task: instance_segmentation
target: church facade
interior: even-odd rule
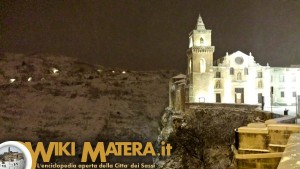
[[[261,65],[255,61],[255,57],[250,53],[246,54],[240,51],[235,52],[230,54],[226,53],[226,55],[216,60],[213,59],[213,55],[215,48],[212,44],[211,37],[212,31],[205,28],[205,25],[200,15],[195,28],[189,35],[189,47],[187,51],[187,70],[186,75],[182,74],[174,77],[170,80],[170,98],[170,107],[179,110],[183,108],[182,103],[195,103],[199,102],[214,103],[258,104],[264,104],[265,106],[278,105],[292,105],[296,104],[297,95],[300,95],[300,66],[282,67],[272,67],[268,65],[264,66]]]

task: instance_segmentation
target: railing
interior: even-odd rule
[[[195,46],[193,47],[188,49],[187,52],[187,53],[196,52],[196,53],[203,52],[213,52],[215,48],[214,46]]]

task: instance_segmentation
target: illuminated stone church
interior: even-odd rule
[[[213,59],[213,55],[215,48],[212,44],[211,39],[212,31],[206,28],[201,16],[199,16],[195,29],[190,32],[189,37],[189,47],[187,51],[187,70],[186,75],[181,74],[171,78],[169,88],[170,88],[169,95],[170,107],[180,111],[186,102],[191,103],[199,102],[214,103],[226,103],[249,104],[261,104],[263,101],[265,106],[270,106],[271,102],[275,105],[291,105],[296,104],[296,96],[300,94],[300,66],[296,65],[289,67],[270,67],[269,65],[263,66],[256,62],[254,57],[251,53],[247,54],[240,51],[235,52],[230,54],[226,53],[226,55],[216,60]]]

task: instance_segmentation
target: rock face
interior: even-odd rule
[[[100,66],[83,63],[75,59],[63,56],[55,56],[47,54],[23,55],[7,54],[0,57],[0,142],[9,140],[32,141],[30,142],[43,141],[75,141],[79,144],[84,141],[104,141],[108,139],[116,141],[143,140],[154,141],[157,137],[159,125],[159,121],[168,101],[168,82],[170,77],[174,76],[178,72],[170,71],[132,71],[128,70],[107,68]],[[13,83],[8,80],[15,79]]]
[[[234,129],[246,125],[251,122],[263,121],[272,118],[271,113],[263,112],[247,105],[236,107],[216,104],[214,105],[210,104],[209,106],[203,104],[195,108],[188,109],[182,114],[177,114],[170,110],[166,110],[162,118],[163,128],[159,137],[158,142],[163,140],[170,143],[173,147],[172,156],[165,159],[161,158],[157,163],[159,168],[170,169],[188,168],[193,169],[222,169],[233,168],[233,154],[230,147],[234,142]]]

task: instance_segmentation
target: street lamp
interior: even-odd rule
[[[299,96],[297,95],[297,91],[296,94],[296,98],[295,96],[296,100],[296,117],[299,118],[298,108],[299,100]]]
[[[270,94],[271,98],[271,113],[273,113],[272,109],[273,99],[273,86],[271,86]]]

